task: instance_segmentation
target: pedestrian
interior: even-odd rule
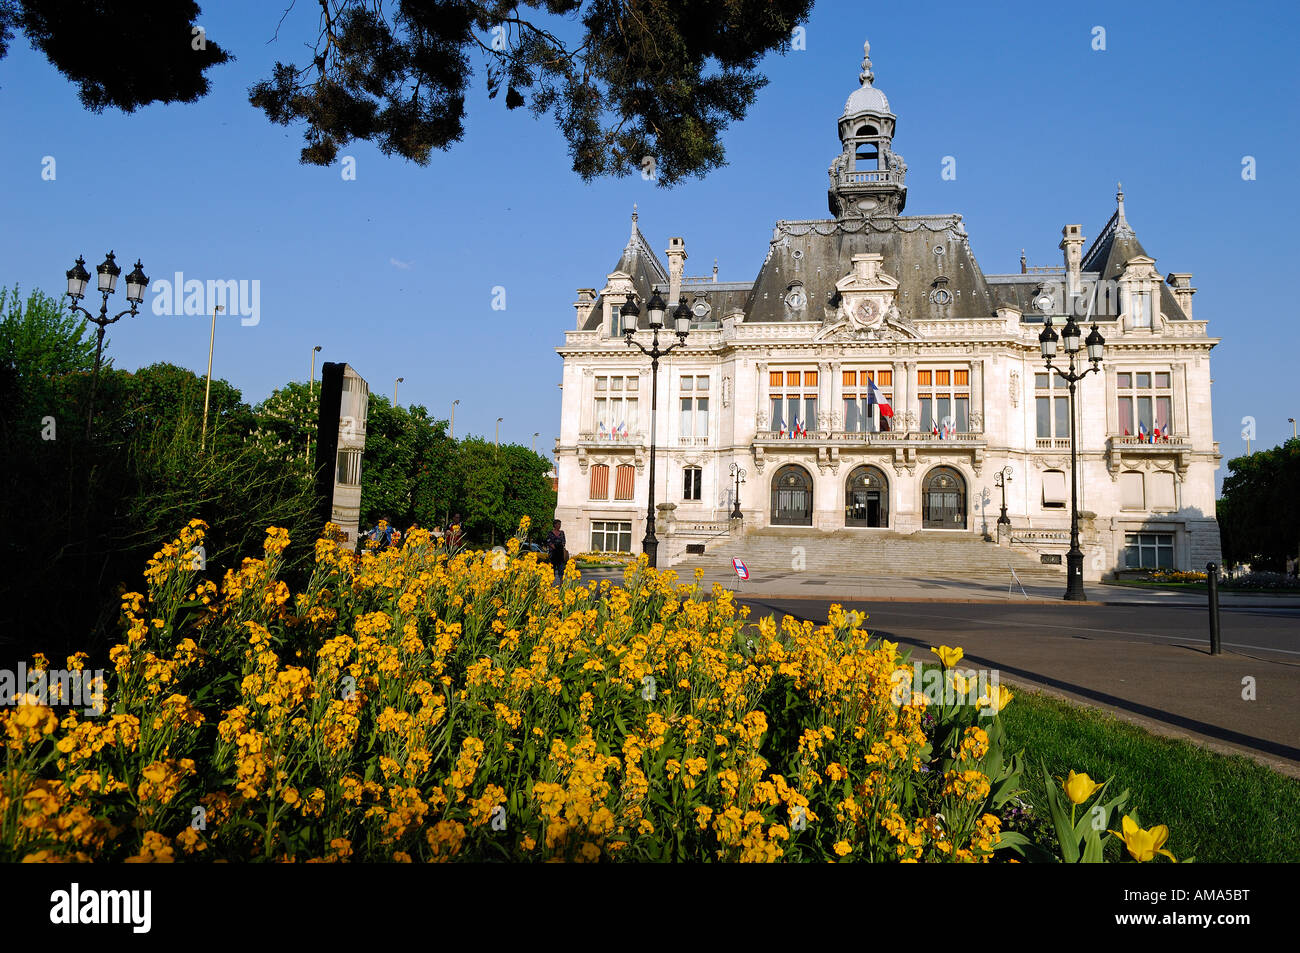
[[[555,572],[555,579],[557,586],[561,583],[564,570],[568,562],[567,543],[565,535],[561,528],[561,522],[558,518],[553,523],[553,528],[546,541],[549,559]]]

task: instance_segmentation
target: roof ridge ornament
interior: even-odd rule
[[[863,86],[869,86],[873,84],[874,80],[874,74],[872,70],[872,65],[869,57],[870,49],[870,45],[869,40],[864,40],[864,57],[862,63],[862,68],[859,76],[860,82]]]
[[[1116,200],[1117,204],[1116,219],[1116,231],[1132,234],[1132,230],[1126,218],[1124,200],[1124,192],[1122,186],[1122,182],[1117,182],[1117,189]]]

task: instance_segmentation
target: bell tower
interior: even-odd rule
[[[869,56],[870,44],[865,42],[859,88],[850,95],[838,124],[842,151],[833,161],[829,170],[830,182],[828,201],[830,212],[838,219],[886,216],[897,216],[903,209],[906,197],[905,176],[907,167],[902,158],[890,148],[897,118],[891,111],[885,94],[873,85],[874,77]]]

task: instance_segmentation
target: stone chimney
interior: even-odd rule
[[[1176,301],[1186,317],[1191,320],[1193,316],[1192,297],[1198,290],[1190,286],[1191,273],[1170,273],[1166,279],[1171,288]]]
[[[574,302],[576,314],[576,329],[581,329],[588,319],[597,296],[596,290],[592,288],[577,288],[578,300]]]
[[[1064,251],[1064,261],[1067,277],[1064,303],[1068,308],[1072,300],[1081,290],[1081,258],[1083,245],[1085,240],[1079,224],[1069,224],[1062,229],[1062,239],[1058,247]]]
[[[687,256],[684,245],[684,237],[671,237],[669,247],[666,251],[670,280],[669,294],[666,299],[669,312],[675,307],[681,296],[682,280],[684,272],[684,266]]]

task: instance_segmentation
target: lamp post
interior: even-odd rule
[[[1293,435],[1292,439],[1294,440],[1297,439],[1297,423],[1295,418],[1288,418],[1288,422],[1292,425]]]
[[[1071,527],[1070,548],[1067,554],[1067,588],[1063,598],[1068,601],[1082,601],[1086,598],[1083,586],[1083,555],[1079,543],[1077,492],[1077,444],[1075,402],[1076,384],[1089,373],[1099,371],[1098,365],[1104,354],[1104,341],[1095,322],[1085,342],[1081,342],[1081,329],[1070,314],[1059,338],[1052,326],[1050,317],[1045,317],[1045,326],[1039,337],[1041,353],[1049,372],[1054,372],[1069,383],[1071,471]],[[1062,343],[1069,362],[1069,372],[1052,365],[1056,357],[1058,339]],[[1085,347],[1091,366],[1076,372],[1076,358],[1082,343]],[[1093,309],[1090,301],[1089,316]]]
[[[454,430],[455,408],[460,403],[459,399],[453,401],[452,406],[450,424],[450,439],[454,440]]]
[[[731,519],[743,519],[740,507],[740,486],[744,484],[747,471],[734,462],[730,466],[730,473],[733,479],[734,484],[733,507],[731,514]]]
[[[215,323],[216,313],[225,311],[223,305],[214,305],[211,324],[210,341],[205,389],[204,411],[201,435],[201,452],[205,450],[206,429],[208,418],[209,408],[210,388],[212,376],[212,365],[215,337]]]
[[[1007,514],[1006,491],[1007,485],[1013,478],[1013,469],[1008,465],[994,475],[994,485],[1001,489],[1001,512],[997,522],[1000,535],[1002,526],[1010,527],[1011,522]]]
[[[634,346],[651,359],[652,399],[650,437],[650,463],[646,531],[643,541],[643,550],[651,567],[657,567],[657,543],[654,512],[655,500],[657,393],[657,371],[659,359],[684,344],[689,331],[691,312],[682,298],[673,313],[674,329],[679,340],[665,348],[660,348],[658,335],[664,324],[666,305],[658,291],[653,291],[647,303],[649,326],[653,333],[651,348],[647,348],[634,338],[640,310],[631,298],[623,305],[621,311],[622,329],[628,346]]]
[[[397,398],[398,384],[404,381],[404,377],[399,377],[395,379],[394,389],[393,405],[395,409],[397,406]]]
[[[496,421],[495,442],[497,452],[499,452],[499,437],[500,425],[503,421],[503,417],[498,417]]]
[[[311,367],[309,379],[309,394],[314,394],[314,372],[315,358],[316,354],[322,350],[321,346],[314,346],[311,355]]]
[[[532,451],[535,456],[536,453],[536,438],[539,436],[540,432],[534,432],[533,436],[532,445]]]
[[[97,286],[103,297],[99,316],[94,315],[78,303],[84,296],[86,285],[90,276],[86,270],[84,257],[79,256],[73,267],[66,272],[67,286],[66,294],[71,300],[70,308],[98,326],[97,345],[88,410],[86,436],[90,439],[97,382],[102,356],[102,346],[106,327],[127,315],[136,315],[149,281],[142,270],[142,262],[138,259],[133,271],[127,275],[127,286],[126,299],[131,304],[129,308],[109,318],[107,303],[109,296],[114,293],[121,268],[115,264],[114,252],[109,251],[104,262],[97,267]]]

